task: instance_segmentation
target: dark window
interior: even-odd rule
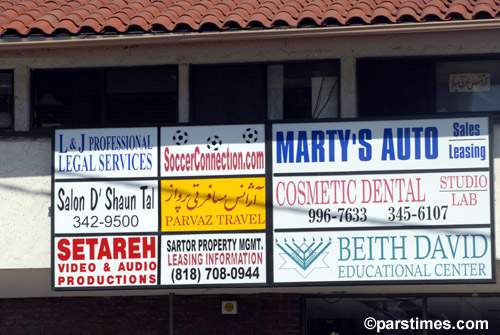
[[[498,317],[500,302],[500,297],[429,297],[427,305],[428,307],[428,319],[433,320],[440,320],[444,322],[447,320],[453,325],[461,319],[469,324],[463,324],[460,326],[468,326],[470,329],[462,331],[464,333],[474,335],[491,335],[500,333],[500,321]],[[451,332],[442,330],[434,333],[441,334],[445,335]],[[473,322],[479,320],[483,321],[477,323]]]
[[[167,122],[172,122],[177,120],[177,83],[176,72],[172,69],[128,69],[110,70],[106,71],[106,123],[115,124],[123,123],[132,124],[139,121],[144,123]],[[127,113],[122,112],[127,110],[132,111]]]
[[[349,334],[370,335],[377,333],[372,329],[367,329],[364,325],[364,320],[369,317],[383,321],[409,320],[418,318],[423,320],[423,315],[422,298],[414,298],[410,297],[398,298],[372,298],[368,297],[352,298],[328,297],[323,297],[319,298],[306,298],[306,313],[307,317],[306,326],[306,335],[314,335]],[[379,334],[422,334],[421,331],[410,332],[406,331],[381,330]]]
[[[457,61],[437,62],[436,67],[437,97],[436,105],[437,112],[488,112],[500,110],[500,61],[496,60],[482,60],[480,61]]]
[[[315,62],[293,62],[281,64],[252,64],[236,65],[192,66],[191,71],[191,92],[192,120],[196,122],[258,122],[268,119],[305,119],[338,117],[339,95],[339,88],[338,61],[317,61]]]
[[[154,123],[173,122],[177,121],[177,72],[175,67],[161,67],[157,68],[98,69],[56,70],[32,70],[32,84],[34,94],[33,109],[33,119],[34,127],[112,125],[136,125]]]
[[[13,125],[13,71],[0,71],[0,129],[12,129]]]
[[[500,323],[498,316],[500,297],[374,297],[356,297],[318,296],[305,298],[306,318],[305,335],[360,334],[378,334],[382,335],[403,334],[413,334],[417,335],[430,334],[457,334],[447,327],[466,327],[458,333],[484,335],[500,334]],[[365,323],[368,318],[373,318],[374,322]],[[380,329],[374,329],[378,323]],[[397,326],[399,320],[404,321]],[[436,323],[427,322],[431,320]],[[405,322],[408,327],[404,326]]]
[[[500,61],[496,59],[466,59],[461,58],[441,58],[410,60],[395,59],[375,60],[358,60],[358,72],[359,106],[360,116],[393,116],[416,115],[439,113],[482,112],[500,112]]]
[[[267,103],[266,92],[266,65],[228,65],[226,66],[195,66],[191,67],[192,95],[191,103],[192,107],[192,121],[197,122],[230,122],[234,121],[243,122],[257,122],[266,120]]]
[[[339,101],[338,97],[339,87],[338,62],[302,62],[300,63],[288,63],[284,64],[283,98],[283,119],[306,119],[329,118],[338,117],[338,107]]]
[[[434,99],[435,84],[434,83],[434,68],[432,62],[415,60],[416,61],[386,60],[382,61],[378,60],[364,60],[358,62],[359,111],[361,116],[393,116],[426,114],[435,112]]]

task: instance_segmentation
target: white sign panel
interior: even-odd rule
[[[491,228],[492,218],[490,134],[489,121],[487,117],[446,119],[290,124],[273,124],[273,267],[275,283],[346,283],[414,281],[491,281],[494,277]]]
[[[245,125],[170,127],[161,128],[161,177],[194,176],[238,175],[259,174],[265,174],[265,136],[264,125]]]
[[[158,199],[159,195],[157,181],[138,181],[122,180],[110,182],[89,182],[83,181],[70,183],[66,182],[55,182],[54,193],[55,234],[110,233],[158,232]]]
[[[301,173],[308,172],[317,173],[375,171],[428,169],[485,168],[489,167],[489,150],[488,141],[489,127],[487,118],[465,118],[459,119],[410,120],[388,121],[350,122],[290,124],[273,124],[273,173]]]
[[[490,207],[489,172],[451,172],[445,173],[396,174],[339,176],[309,176],[275,177],[273,181],[274,196],[273,201],[273,220],[275,229],[291,228],[364,227],[451,224],[455,225],[472,224],[490,224]]]
[[[157,162],[157,128],[116,128],[112,129],[90,129],[56,130],[55,137],[54,168],[54,179],[98,178],[156,177],[158,173]]]
[[[158,280],[157,273],[158,264],[157,249],[158,236],[130,236],[83,237],[55,237],[54,242],[53,268],[54,274],[54,288],[107,287],[146,286],[156,285]]]
[[[472,229],[412,230],[369,231],[343,231],[321,232],[277,233],[274,240],[274,282],[279,283],[308,282],[353,282],[424,281],[483,280],[492,279],[491,240],[489,228]]]
[[[219,284],[223,285],[234,284],[266,283],[266,243],[265,233],[249,233],[245,234],[216,234],[172,235],[162,236],[161,255],[161,285],[167,285]]]
[[[490,92],[491,88],[491,73],[463,73],[461,74],[451,74],[449,77],[449,92],[455,93],[486,92]]]

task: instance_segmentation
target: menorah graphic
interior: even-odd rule
[[[326,243],[321,237],[318,243],[315,238],[312,238],[312,243],[307,243],[305,238],[303,238],[303,242],[299,245],[293,237],[290,244],[285,237],[283,245],[276,238],[276,245],[286,254],[298,265],[305,271],[309,268],[312,263],[326,250],[331,243],[331,237]]]

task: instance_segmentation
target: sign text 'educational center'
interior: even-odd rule
[[[425,283],[494,282],[491,122],[487,116],[410,120],[249,124],[210,126],[186,126],[98,129],[61,129],[55,131],[54,140],[52,206],[53,210],[52,287],[57,290],[120,288],[155,288],[228,286],[333,285],[377,283]]]

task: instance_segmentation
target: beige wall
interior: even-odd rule
[[[31,50],[0,50],[0,69],[14,69],[15,81],[15,130],[20,131],[29,131],[29,74],[30,69],[100,67],[179,64],[180,92],[180,121],[188,121],[189,99],[189,64],[257,62],[280,62],[294,60],[339,59],[341,63],[341,75],[340,96],[342,117],[356,117],[356,59],[366,57],[404,57],[500,54],[500,42],[498,30],[447,33],[405,34],[284,39],[241,40],[143,45],[130,45],[110,47],[70,48],[39,48]],[[0,259],[0,297],[73,295],[77,293],[50,292],[50,193],[51,141],[49,136],[23,136],[19,133],[12,136],[0,137]],[[491,292],[500,292],[500,285],[428,285],[426,286],[393,286],[325,287],[293,289],[294,292],[322,293],[341,292],[356,293]],[[176,290],[180,293],[256,292],[260,289],[202,289],[198,290]],[[495,150],[495,175],[500,175],[500,145]],[[130,294],[143,292],[115,291],[98,294]],[[495,144],[500,140],[500,125],[495,128]],[[496,224],[496,241],[500,240],[500,226]],[[500,248],[497,242],[496,257],[500,261]],[[495,177],[495,189],[500,190],[500,184]],[[289,291],[289,288],[262,290]],[[494,210],[499,218],[499,205]],[[149,294],[165,293],[152,290]],[[91,296],[97,293],[83,293]]]

